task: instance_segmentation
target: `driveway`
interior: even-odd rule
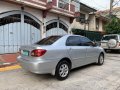
[[[102,66],[93,65],[89,65],[73,70],[72,71],[69,78],[68,79],[64,81],[60,81],[56,80],[53,76],[49,75],[39,75],[33,74],[22,69],[15,70],[13,71],[1,72],[0,75],[0,90],[120,90],[120,54],[113,54],[109,53],[111,54],[107,54],[106,60],[104,65]]]

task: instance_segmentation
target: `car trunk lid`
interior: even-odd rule
[[[20,51],[21,56],[28,57],[32,57],[31,54],[32,51],[35,50],[40,50],[45,49],[45,46],[37,45],[33,44],[35,45],[24,46],[21,46]]]

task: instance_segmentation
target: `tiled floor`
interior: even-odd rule
[[[16,59],[19,54],[20,53],[17,53],[13,54],[1,54],[0,57],[0,64],[5,63],[15,63],[16,61]]]

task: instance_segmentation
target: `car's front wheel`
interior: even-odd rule
[[[62,61],[60,62],[59,62],[56,68],[56,70],[55,75],[58,80],[64,80],[69,76],[70,70],[70,64],[66,61]]]
[[[104,63],[104,54],[101,53],[98,58],[98,65],[103,65]]]

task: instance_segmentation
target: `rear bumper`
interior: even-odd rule
[[[32,62],[35,60],[31,61],[23,59],[20,55],[17,59],[17,60],[23,68],[33,73],[40,74],[53,74],[54,76],[56,66],[58,62],[57,60],[50,60],[38,61]]]
[[[107,42],[101,42],[101,47],[108,50],[120,50],[119,42],[115,47],[109,47],[107,44]]]
[[[120,48],[105,48],[103,49],[110,50],[120,50]]]

